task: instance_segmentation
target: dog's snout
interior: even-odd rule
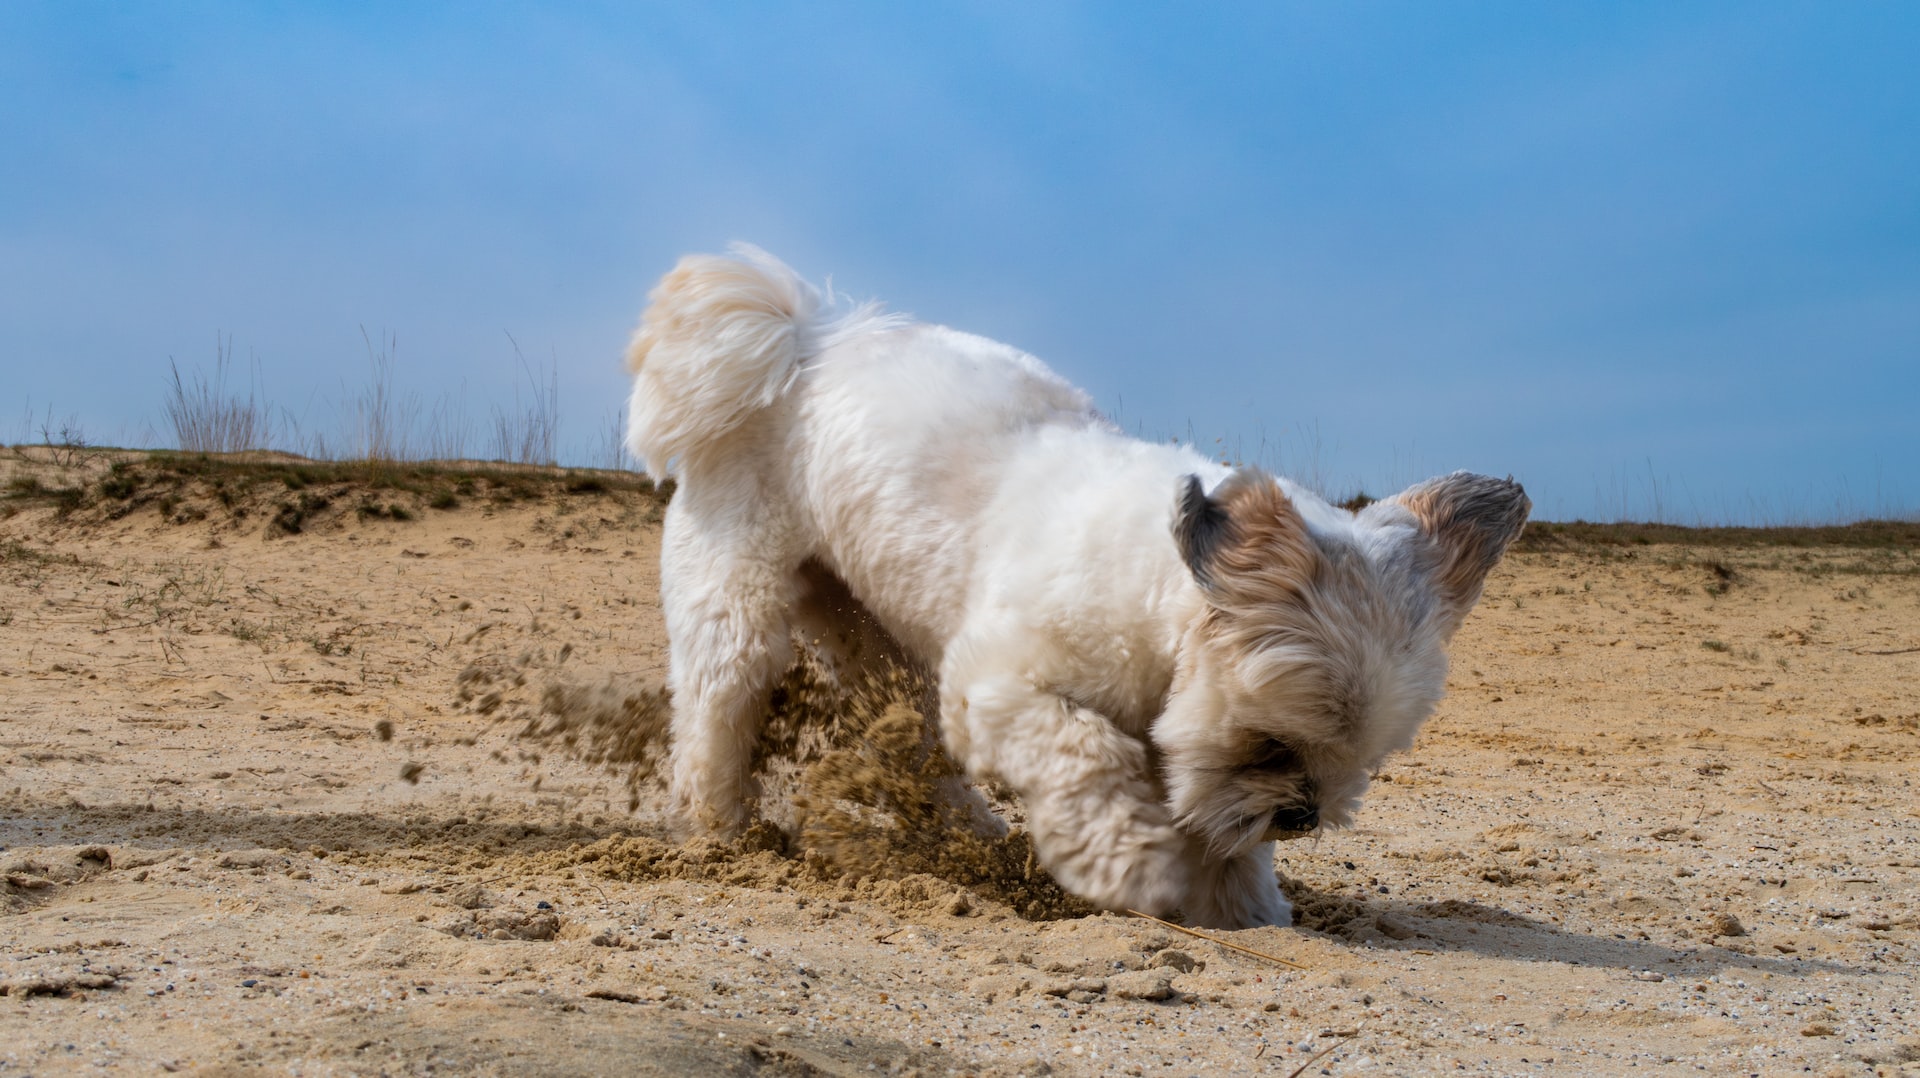
[[[1313,830],[1318,826],[1319,820],[1316,806],[1282,806],[1276,809],[1271,818],[1271,825],[1274,830],[1285,832],[1304,832]]]

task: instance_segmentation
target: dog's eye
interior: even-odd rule
[[[1289,745],[1277,739],[1268,738],[1256,748],[1252,758],[1252,767],[1270,770],[1299,770],[1299,757]]]

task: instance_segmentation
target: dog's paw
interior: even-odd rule
[[[935,781],[935,791],[947,817],[977,836],[991,840],[1003,839],[1010,831],[1007,822],[995,813],[983,794],[960,776],[950,776]]]
[[[703,835],[728,840],[736,838],[745,831],[751,816],[748,803],[740,799],[718,801],[705,797],[694,786],[675,783],[670,790],[671,811],[683,831],[687,836]]]
[[[1220,860],[1207,860],[1199,854],[1197,863],[1189,861],[1189,890],[1180,904],[1189,924],[1220,929],[1238,929],[1271,925],[1290,926],[1293,920],[1293,908],[1280,889],[1272,867],[1271,846],[1265,846],[1236,857]]]
[[[1040,860],[1057,881],[1078,896],[1106,909],[1133,910],[1161,916],[1178,906],[1188,889],[1183,837],[1171,827],[1136,826],[1124,833],[1103,835],[1083,833],[1071,836],[1037,836]]]
[[[1190,891],[1180,907],[1189,925],[1219,929],[1240,929],[1268,926],[1290,926],[1293,922],[1293,907],[1276,885],[1269,883],[1265,892],[1231,893],[1219,890]]]

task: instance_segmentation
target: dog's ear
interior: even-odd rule
[[[1198,475],[1187,475],[1182,479],[1176,499],[1172,529],[1178,551],[1192,574],[1203,589],[1212,587],[1211,566],[1217,555],[1231,540],[1231,522],[1224,507],[1206,496]]]
[[[1447,609],[1449,635],[1457,627],[1478,600],[1486,576],[1520,534],[1532,506],[1522,487],[1510,477],[1501,479],[1461,471],[1420,483],[1387,500],[1408,510],[1434,544],[1438,557],[1432,580]]]
[[[1208,497],[1196,475],[1184,476],[1177,491],[1172,530],[1179,553],[1198,584],[1216,606],[1228,608],[1296,599],[1308,586],[1314,571],[1315,549],[1296,508],[1273,478],[1259,469],[1243,468],[1233,473]]]

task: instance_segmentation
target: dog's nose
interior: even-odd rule
[[[1271,819],[1273,829],[1285,832],[1302,832],[1314,830],[1318,824],[1317,808],[1313,806],[1282,806],[1275,810]]]

